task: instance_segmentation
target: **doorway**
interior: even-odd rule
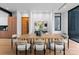
[[[28,34],[29,32],[29,17],[22,17],[22,34]]]

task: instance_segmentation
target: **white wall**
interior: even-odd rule
[[[18,10],[17,15],[17,34],[21,34],[21,14]]]
[[[0,11],[0,25],[8,25],[8,14],[2,11]]]
[[[53,27],[52,12],[50,11],[51,12],[40,11],[42,12],[37,11],[35,12],[31,12],[31,16],[29,24],[30,24],[29,28],[30,27],[29,29],[30,33],[34,33],[35,29],[34,24],[35,22],[40,20],[43,21],[47,22],[48,24],[48,32],[51,33],[52,33]]]
[[[68,35],[68,12],[62,12],[61,15],[61,31],[55,31],[54,28],[55,28],[54,25],[55,24],[54,21],[54,13],[56,12],[51,11],[49,14],[49,19],[46,19],[46,21],[48,21],[49,25],[49,29],[48,27],[50,33],[53,33],[58,32],[58,33],[62,31],[63,33],[67,33]],[[30,13],[28,13],[30,18],[29,19],[29,33],[34,33],[34,22],[40,20],[41,20],[43,19],[33,19],[34,16],[33,15],[31,11]],[[17,34],[21,34],[21,17],[23,13],[19,12],[17,12]],[[44,20],[45,20],[44,18],[43,21]],[[41,16],[40,15],[40,17],[41,17]]]
[[[66,11],[62,13],[61,16],[62,16],[61,19],[62,19],[61,22],[61,31],[64,33],[68,34],[68,12]]]
[[[52,11],[51,16],[51,21],[49,22],[53,22],[50,24],[52,24],[51,27],[50,27],[52,32],[50,33],[54,33],[55,29],[54,31],[55,27],[54,29],[55,23],[54,22],[55,16],[54,18],[55,14],[54,13],[56,12]]]
[[[53,11],[51,11],[50,16],[49,26],[50,30],[49,28],[51,34],[52,32],[53,34],[54,28],[54,15]]]

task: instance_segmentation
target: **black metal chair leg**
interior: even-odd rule
[[[27,50],[25,50],[25,55],[27,55]]]
[[[63,53],[65,56],[65,49],[63,49]]]
[[[36,56],[36,50],[35,48],[34,53]]]
[[[65,54],[65,47],[64,49],[64,56]]]
[[[45,56],[46,51],[44,48],[44,54]]]
[[[27,55],[27,46],[25,46],[25,55]]]
[[[64,54],[65,56],[65,52],[64,50]]]
[[[16,47],[16,56],[18,53],[18,51]]]
[[[63,50],[65,56],[65,42],[64,44],[64,49]]]
[[[30,55],[32,52],[32,45],[30,48]]]
[[[16,50],[16,56],[18,54]]]
[[[54,50],[54,55],[56,55],[56,50]]]

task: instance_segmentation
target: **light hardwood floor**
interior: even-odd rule
[[[10,39],[0,39],[0,55],[15,55],[16,53],[14,52],[16,52],[15,48],[13,49],[12,50],[10,45],[11,45],[10,41],[11,43]],[[70,41],[70,45],[69,43],[70,46],[68,50],[66,46],[66,55],[79,55],[79,43],[75,42],[71,40]],[[54,55],[52,50],[51,53],[48,53],[48,51],[47,49],[46,55]],[[58,55],[63,55],[59,52],[57,52]],[[32,54],[33,56],[33,53]]]

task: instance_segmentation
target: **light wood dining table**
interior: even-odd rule
[[[56,41],[60,40],[64,40],[64,37],[62,35],[58,34],[47,34],[39,36],[37,36],[34,34],[24,34],[19,37],[20,40],[24,40],[28,39],[32,41],[33,42],[37,39],[44,39],[46,43],[47,42],[48,42],[49,39],[53,40],[51,41],[55,41],[58,40]]]

